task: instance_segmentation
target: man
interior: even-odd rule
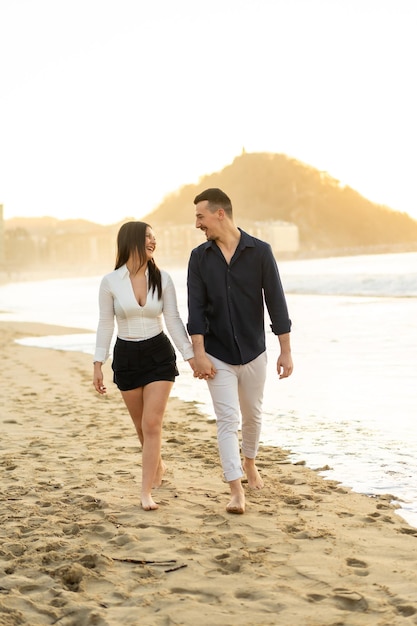
[[[230,513],[242,514],[245,510],[245,495],[241,481],[245,472],[250,488],[262,489],[263,482],[255,463],[261,431],[262,403],[267,364],[264,321],[264,300],[270,317],[272,332],[278,336],[281,351],[277,361],[278,378],[288,378],[293,369],[290,345],[291,323],[277,266],[269,244],[253,237],[238,228],[234,223],[231,200],[221,189],[209,188],[194,198],[196,226],[205,233],[207,241],[191,251],[188,269],[188,331],[192,340],[195,358],[194,376],[207,381],[217,419],[218,446],[224,476],[230,487],[231,497],[226,509]],[[242,422],[242,443],[243,465],[240,456],[238,432],[241,414]]]

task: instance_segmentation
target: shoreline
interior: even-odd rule
[[[284,449],[261,446],[258,465],[266,486],[260,493],[247,489],[247,512],[242,516],[227,515],[228,487],[222,479],[217,450],[215,424],[199,414],[193,404],[170,397],[163,429],[163,455],[168,468],[162,487],[154,492],[160,509],[144,513],[139,503],[140,451],[135,432],[116,388],[111,382],[109,362],[104,367],[109,396],[97,397],[91,383],[91,355],[23,346],[13,340],[31,335],[80,333],[80,330],[27,322],[0,322],[0,337],[5,370],[1,378],[0,418],[2,422],[1,461],[2,487],[0,569],[0,623],[5,626],[20,624],[66,624],[110,626],[137,624],[223,625],[237,622],[243,625],[332,626],[336,624],[390,626],[417,622],[415,551],[417,531],[399,517],[389,495],[370,497],[356,493],[300,464],[291,464]]]
[[[86,278],[96,276],[102,276],[110,271],[114,267],[113,258],[97,263],[69,263],[60,263],[51,268],[51,264],[33,264],[22,268],[0,266],[0,286],[12,283],[33,282],[70,278]],[[365,246],[334,248],[327,248],[315,250],[300,250],[295,253],[282,251],[275,254],[280,263],[298,261],[316,260],[342,257],[373,256],[392,254],[404,254],[417,252],[417,241],[412,243],[386,244]],[[160,252],[156,260],[161,267],[172,267],[181,269],[186,266],[189,257],[165,257]]]
[[[271,416],[270,408],[265,404],[263,435],[261,439],[261,445],[280,448],[284,447],[287,451],[291,463],[303,463],[312,470],[320,473],[325,480],[334,480],[344,487],[358,493],[371,497],[378,495],[390,494],[392,504],[396,505],[397,513],[407,524],[417,529],[416,516],[407,506],[410,502],[408,495],[396,490],[399,485],[391,485],[387,487],[369,488],[365,485],[356,483],[349,471],[349,467],[341,469],[332,461],[324,455],[312,461],[307,450],[302,454],[296,442],[293,449],[291,442],[283,446],[268,437],[268,415]],[[91,328],[74,327],[74,328],[40,322],[25,321],[20,324],[27,324],[29,334],[35,324],[37,329],[36,335],[40,335],[40,341],[30,342],[30,337],[24,336],[29,340],[22,345],[41,347],[45,349],[51,349],[51,342],[57,335],[56,348],[61,351],[78,351],[93,355],[93,348],[86,350],[79,345],[69,347],[67,343],[62,344],[57,336],[85,335],[93,338],[95,333]],[[190,374],[186,365],[179,363],[180,376],[170,395],[175,398],[186,403],[194,401],[188,386],[186,392],[182,386],[183,373]],[[211,405],[208,392],[206,397],[201,390],[195,405],[197,413],[208,420],[215,419]],[[48,330],[53,326],[53,332]],[[48,341],[42,342],[43,337]],[[366,473],[366,467],[362,470]]]

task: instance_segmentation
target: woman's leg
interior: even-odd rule
[[[164,414],[173,383],[168,381],[156,381],[145,386],[143,393],[143,404],[142,427],[143,435],[144,439],[142,457],[142,505],[145,510],[158,508],[151,498],[151,490],[155,483],[159,486],[162,481],[162,476],[164,468],[161,457],[162,425]]]
[[[168,381],[156,381],[141,388],[121,393],[133,421],[142,445],[142,483],[141,502],[144,510],[152,510],[158,508],[151,495],[152,488],[161,484],[164,467],[161,457],[162,423],[166,406],[173,383]]]
[[[143,445],[142,417],[143,407],[143,387],[142,387],[131,390],[125,391],[121,391],[122,397],[125,403],[133,422],[141,444]]]

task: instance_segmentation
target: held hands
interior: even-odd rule
[[[277,372],[279,376],[279,379],[286,378],[292,374],[293,370],[293,363],[290,351],[289,353],[281,353],[277,361]]]
[[[104,395],[106,392],[106,388],[103,383],[103,375],[101,367],[101,363],[94,363],[93,385],[95,389],[99,394]]]
[[[216,370],[213,364],[208,357],[205,355],[198,358],[190,359],[190,364],[193,370],[193,376],[202,380],[206,380],[214,378]],[[193,365],[191,365],[191,361],[193,361]]]

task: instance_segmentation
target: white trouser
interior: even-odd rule
[[[240,413],[242,417],[242,455],[253,460],[257,455],[262,423],[262,406],[263,394],[266,377],[267,354],[264,352],[254,360],[244,365],[230,365],[208,354],[217,371],[215,377],[207,381],[217,419],[217,432],[219,452],[225,480],[229,482],[241,478],[243,474],[239,446],[239,437]]]

